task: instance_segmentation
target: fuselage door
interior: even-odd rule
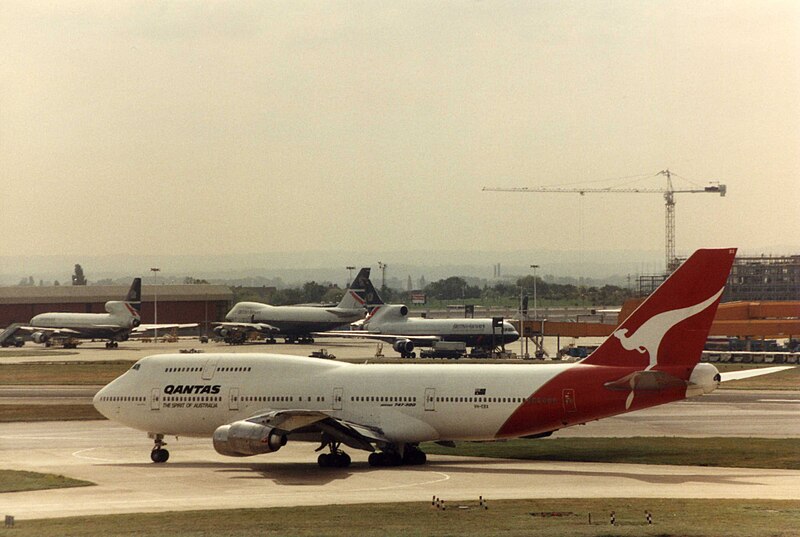
[[[229,394],[229,410],[239,410],[239,387],[235,387],[230,389]]]
[[[425,388],[424,411],[435,411],[435,388]]]
[[[333,395],[332,410],[343,410],[343,388],[339,387],[335,387],[333,391]]]
[[[217,358],[209,358],[206,362],[202,372],[202,380],[211,380],[215,372],[217,363]]]
[[[150,409],[156,411],[160,409],[161,404],[161,394],[159,388],[151,388],[150,405]]]
[[[562,398],[564,410],[569,413],[572,412],[576,412],[575,389],[563,389],[562,394]]]

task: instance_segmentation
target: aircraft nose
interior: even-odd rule
[[[106,410],[108,406],[107,399],[108,389],[108,385],[106,385],[97,392],[93,398],[92,404],[99,413],[106,417],[108,417]]]

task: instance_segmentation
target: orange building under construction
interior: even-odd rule
[[[800,301],[787,301],[755,302],[736,301],[720,304],[709,336],[719,336],[734,337],[746,340],[800,338]],[[528,336],[591,337],[607,337],[644,299],[634,299],[626,302],[619,313],[617,323],[613,324],[585,322],[553,322],[545,320],[525,320],[524,334]]]

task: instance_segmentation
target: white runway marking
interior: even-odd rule
[[[97,447],[90,447],[92,448],[87,448],[76,451],[71,454],[72,456],[80,459],[92,461],[111,462],[115,462],[114,459],[103,458],[99,457],[94,457],[83,455],[83,453],[97,449]]]
[[[350,492],[361,492],[384,491],[421,486],[444,482],[450,479],[450,475],[440,472],[431,472],[434,474],[438,474],[442,478],[427,481],[417,482],[401,485],[395,485],[384,487],[378,487],[362,489],[354,489]]]

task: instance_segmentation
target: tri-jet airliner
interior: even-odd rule
[[[369,278],[370,268],[361,269],[345,293],[339,304],[333,307],[303,306],[276,306],[252,302],[239,302],[226,314],[226,322],[217,323],[213,331],[228,343],[243,343],[249,333],[256,332],[266,336],[268,342],[275,342],[274,335],[281,335],[287,343],[314,343],[313,333],[331,330],[364,318],[371,306],[382,303]]]
[[[399,304],[376,306],[364,321],[359,330],[339,331],[327,332],[332,336],[350,338],[363,338],[385,341],[391,344],[393,349],[404,358],[412,358],[416,356],[415,347],[431,347],[440,341],[455,342],[462,342],[468,347],[490,351],[497,347],[519,340],[519,334],[512,324],[500,319],[484,318],[433,319],[409,317],[409,310],[407,306]]]
[[[155,440],[150,459],[160,464],[170,457],[163,440],[167,436],[209,436],[217,453],[240,458],[277,451],[289,441],[302,440],[319,443],[319,466],[345,467],[352,461],[342,446],[369,451],[368,464],[375,466],[415,465],[425,463],[427,457],[418,445],[423,442],[487,441],[499,439],[541,437],[570,426],[713,392],[725,378],[713,365],[698,362],[735,256],[735,249],[699,249],[649,297],[588,357],[577,363],[531,364],[349,364],[291,356],[252,354],[155,355],[138,360],[130,370],[97,392],[93,405],[107,418],[146,432]],[[757,369],[751,376],[765,373]]]
[[[119,341],[126,341],[133,330],[141,325],[139,310],[141,303],[141,278],[134,279],[124,301],[109,301],[105,303],[106,313],[85,313],[51,312],[36,315],[30,321],[28,326],[22,326],[18,329],[31,333],[31,339],[36,343],[48,345],[59,341],[66,347],[74,347],[77,339],[107,339],[106,348],[116,348]]]

